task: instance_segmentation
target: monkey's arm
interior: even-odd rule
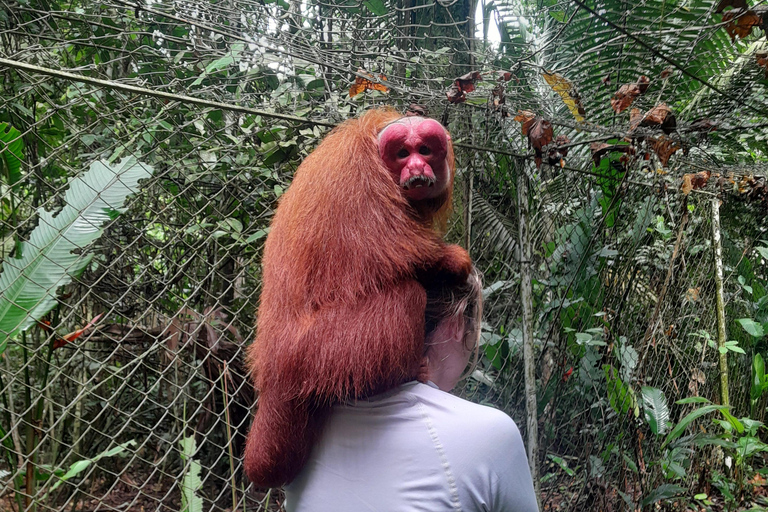
[[[460,284],[465,283],[472,270],[472,262],[468,253],[465,249],[460,246],[451,244],[443,246],[443,252],[437,263],[422,270],[418,275],[419,280],[426,288],[439,284]]]

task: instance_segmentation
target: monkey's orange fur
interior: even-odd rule
[[[373,110],[336,128],[301,164],[288,191],[284,194],[272,222],[263,257],[263,285],[255,341],[248,351],[249,367],[259,394],[258,407],[247,441],[244,464],[249,479],[258,486],[276,487],[291,481],[303,467],[333,404],[347,399],[371,395],[416,378],[424,354],[424,320],[426,297],[422,283],[436,279],[455,281],[466,280],[472,266],[468,255],[461,247],[445,245],[432,227],[444,222],[451,205],[454,157],[449,144],[450,184],[441,197],[411,205],[379,155],[377,137],[382,128],[401,117],[392,110]]]

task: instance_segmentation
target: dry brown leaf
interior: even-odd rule
[[[669,107],[664,102],[650,109],[644,116],[639,125],[651,127],[659,125],[664,133],[669,134],[675,130],[676,126],[676,120],[674,115]]]
[[[711,176],[711,171],[700,171],[702,172],[685,174],[682,181],[681,190],[684,195],[688,195],[691,191],[704,188],[708,182]]]
[[[757,62],[757,66],[764,67],[765,69],[766,78],[768,78],[768,52],[760,52],[755,54]]]
[[[406,116],[410,116],[429,117],[429,112],[426,106],[418,104],[413,103],[409,105],[405,114]]]
[[[616,145],[612,145],[605,143],[595,142],[590,144],[590,148],[595,166],[599,166],[603,156],[609,152],[621,152],[629,155],[634,154],[634,147],[626,144]]]
[[[553,139],[554,135],[552,126],[550,122],[538,115],[533,121],[528,131],[528,136],[531,146],[540,153],[543,147],[549,144]]]
[[[638,77],[637,84],[640,91],[640,94],[645,94],[650,84],[650,80],[647,76],[643,75],[642,75]]]
[[[680,144],[676,141],[664,136],[661,136],[655,139],[649,139],[649,143],[654,151],[655,151],[663,167],[666,167],[670,158],[675,152],[681,148]]]
[[[567,156],[569,147],[561,147],[567,145],[571,142],[566,135],[558,135],[555,140],[554,144],[549,148],[547,157],[549,165],[558,165],[562,168],[565,164],[564,156]]]
[[[542,149],[552,141],[554,136],[552,126],[550,122],[542,117],[530,111],[524,110],[518,111],[518,115],[514,117],[514,120],[522,123],[521,129],[523,134],[527,136],[529,142],[529,146],[534,149],[537,168],[541,166],[543,153]]]
[[[691,182],[694,190],[697,189],[701,189],[705,187],[709,180],[711,176],[711,171],[700,171],[692,176]]]
[[[481,73],[477,71],[474,71],[461,76],[455,79],[453,83],[446,92],[447,99],[451,103],[461,103],[466,101],[466,94],[475,90],[475,82],[481,78]]]
[[[620,87],[611,100],[611,106],[616,113],[620,113],[630,106],[634,99],[646,92],[649,86],[650,82],[649,78],[642,74],[638,79],[636,83],[630,84],[625,84]]]
[[[356,76],[355,81],[349,90],[349,94],[350,98],[354,97],[362,92],[366,90],[375,90],[386,93],[389,91],[388,87],[382,83],[376,83],[371,80],[375,79],[373,75],[362,69],[358,69],[358,74],[363,74],[366,78],[360,76]],[[381,81],[386,82],[386,76],[380,74],[377,78]]]
[[[731,7],[737,9],[745,9],[748,7],[746,1],[747,0],[720,0],[715,10],[715,13],[722,13],[726,7]]]
[[[467,93],[471,92],[475,90],[475,82],[481,78],[481,72],[475,71],[466,74],[460,77],[456,78],[454,83],[462,92]]]
[[[528,131],[533,121],[537,116],[535,113],[527,110],[519,110],[517,115],[512,119],[521,123],[522,125],[521,129],[524,136],[528,136]]]
[[[633,108],[630,113],[630,125],[629,132],[634,132],[643,120],[643,116],[640,109],[636,108]]]
[[[611,106],[616,113],[620,113],[630,106],[634,99],[640,95],[640,90],[637,84],[625,84],[620,87],[611,100]]]
[[[692,122],[689,126],[688,131],[695,132],[700,132],[707,133],[712,131],[716,131],[718,127],[718,123],[711,120],[707,118],[701,118]]]
[[[661,79],[665,79],[672,75],[672,71],[673,72],[672,68],[666,68],[661,72],[660,77]]]
[[[683,177],[681,187],[681,191],[684,195],[688,195],[693,190],[692,179],[692,174],[685,174]]]
[[[730,22],[725,27],[726,31],[734,42],[737,36],[742,39],[750,35],[754,27],[760,27],[762,24],[762,17],[753,11],[741,8],[735,9],[723,13],[722,22]]]
[[[685,298],[687,301],[694,302],[698,301],[700,298],[700,292],[701,288],[700,287],[696,287],[694,288],[689,288],[686,293]]]
[[[446,93],[447,98],[449,102],[454,104],[459,103],[466,101],[466,94],[460,90],[460,89],[456,84],[452,84]]]
[[[503,84],[498,84],[492,91],[492,105],[494,110],[498,110],[502,105],[506,103],[506,98],[504,89]]]

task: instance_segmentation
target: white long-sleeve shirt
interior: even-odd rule
[[[537,512],[537,505],[522,438],[513,420],[501,411],[464,400],[426,384],[412,382],[370,399],[336,407],[331,416],[303,471],[286,489],[286,511],[291,512],[443,512]]]

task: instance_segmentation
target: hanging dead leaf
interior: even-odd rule
[[[655,139],[649,139],[649,143],[651,147],[657,155],[663,167],[666,167],[671,156],[674,153],[681,148],[680,144],[676,141],[664,136],[661,136]]]
[[[726,7],[731,7],[737,9],[745,9],[748,7],[746,1],[747,0],[720,0],[715,10],[715,13],[722,13]]]
[[[475,90],[475,82],[481,78],[481,72],[475,71],[466,74],[462,76],[455,79],[454,83],[462,92],[467,93],[471,92]]]
[[[733,9],[723,13],[722,22],[729,22],[725,27],[726,31],[733,42],[737,36],[742,39],[750,35],[754,27],[760,27],[763,22],[762,17],[752,10],[748,10],[743,8]]]
[[[681,190],[684,195],[688,195],[691,191],[704,188],[709,180],[711,175],[711,171],[700,171],[702,172],[685,174],[682,181]]]
[[[617,144],[613,145],[599,142],[595,142],[589,145],[592,153],[592,157],[596,167],[600,165],[600,161],[608,152],[620,152],[629,155],[633,155],[635,150],[633,146],[625,144]]]
[[[568,147],[563,147],[570,143],[570,141],[566,135],[558,135],[555,140],[554,145],[550,146],[547,157],[549,165],[553,166],[558,165],[562,168],[565,164],[564,158],[568,153]]]
[[[701,189],[705,187],[709,180],[711,176],[711,171],[702,171],[694,174],[691,180],[692,185],[694,190],[697,189]]]
[[[643,115],[640,109],[636,108],[633,108],[630,113],[630,124],[629,133],[634,132],[638,126],[639,126],[643,119]]]
[[[753,175],[745,175],[741,177],[738,183],[738,192],[741,194],[747,194],[751,192],[754,188],[757,183]]]
[[[466,101],[466,94],[475,90],[475,81],[481,78],[481,73],[477,71],[471,72],[455,79],[453,83],[446,92],[446,95],[449,102],[454,104]]]
[[[563,146],[570,144],[569,138],[565,135],[558,135],[555,140],[555,144],[560,148],[560,151],[563,156],[566,156],[568,152],[568,148]]]
[[[759,52],[755,54],[757,62],[757,66],[764,67],[765,69],[766,78],[768,78],[768,52]]]
[[[661,79],[665,79],[672,75],[672,71],[673,72],[672,68],[666,68],[661,72],[660,77]]]
[[[530,147],[534,149],[537,168],[541,166],[543,153],[542,149],[552,141],[554,136],[551,122],[541,117],[530,111],[523,110],[518,112],[518,115],[514,117],[514,120],[522,123],[521,129],[523,134],[527,136]]]
[[[616,113],[620,113],[630,106],[636,97],[640,95],[639,87],[635,84],[625,84],[620,87],[611,100],[611,106]]]
[[[577,122],[584,122],[586,114],[579,94],[574,84],[558,73],[552,73],[544,72],[543,76],[548,85],[557,93],[559,94],[565,104],[573,115]]]
[[[524,136],[528,136],[528,131],[533,121],[537,116],[535,113],[527,110],[519,110],[517,115],[512,119],[521,123],[522,125],[521,129]]]
[[[636,83],[630,84],[625,84],[620,87],[611,100],[611,106],[616,113],[620,113],[628,108],[635,99],[640,95],[646,92],[650,83],[649,78],[641,74]]]
[[[528,131],[528,138],[532,147],[540,153],[543,147],[549,144],[553,139],[554,135],[552,126],[550,122],[538,115],[533,121]]]
[[[85,327],[76,330],[61,337],[54,340],[53,350],[60,348],[76,340],[80,337],[95,325],[102,317],[105,313],[101,313],[88,322]]]
[[[386,93],[390,90],[388,87],[382,83],[377,83],[372,80],[376,80],[373,75],[362,69],[358,69],[358,74],[364,75],[367,79],[360,76],[356,76],[354,84],[350,87],[349,92],[350,99],[366,90],[374,90]],[[379,74],[378,79],[383,82],[386,82],[386,76]]]
[[[688,131],[695,132],[700,132],[707,133],[712,131],[716,131],[718,127],[718,123],[706,118],[701,118],[692,122],[689,126]]]
[[[500,107],[506,103],[506,98],[504,88],[502,84],[498,84],[492,91],[492,105],[494,110],[498,110]]]
[[[638,77],[637,84],[640,91],[640,94],[645,94],[650,84],[650,80],[646,75],[642,75]]]
[[[694,288],[689,288],[686,293],[685,296],[685,300],[692,302],[697,302],[700,298],[700,292],[701,288],[700,287],[696,287]]]
[[[466,94],[460,90],[460,89],[456,84],[452,84],[446,92],[446,95],[449,102],[454,104],[461,103],[466,101]]]
[[[664,133],[669,134],[675,131],[676,125],[676,120],[674,115],[669,107],[665,103],[661,103],[650,110],[644,115],[639,125],[649,127],[660,126]]]
[[[500,74],[498,80],[499,81],[509,81],[512,77],[512,73],[510,72],[500,72]]]
[[[407,116],[411,116],[428,117],[429,115],[428,109],[425,106],[413,103],[407,108],[405,115]]]

